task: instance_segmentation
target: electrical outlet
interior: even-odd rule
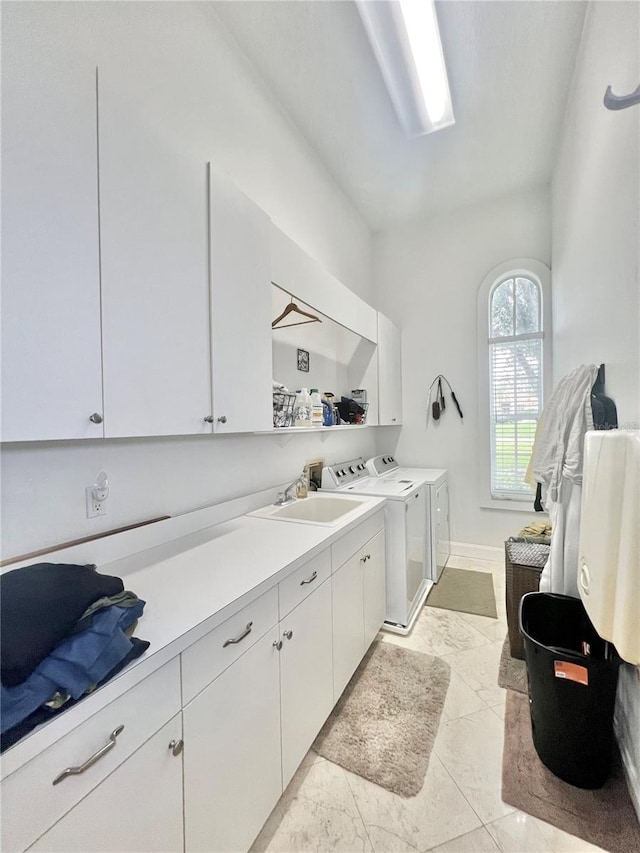
[[[93,518],[107,515],[106,499],[100,500],[95,497],[95,485],[86,487],[86,510],[87,518]]]

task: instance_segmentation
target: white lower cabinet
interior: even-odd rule
[[[280,637],[283,643],[280,658],[283,787],[286,787],[333,707],[333,678],[331,612],[331,584],[326,581],[310,595],[280,622]]]
[[[187,705],[184,711],[185,754],[184,761],[185,843],[187,851],[244,851],[248,849],[282,793],[280,724],[278,631],[275,626]]]
[[[332,628],[334,701],[337,701],[378,632],[385,618],[386,600],[384,532],[380,530],[335,570],[332,576]],[[339,543],[333,548],[334,555],[344,555],[344,547]],[[371,532],[370,527],[362,527],[363,537]],[[351,538],[352,547],[358,538]]]
[[[333,618],[333,700],[337,701],[364,655],[363,562],[363,554],[359,551],[335,572],[332,578]]]
[[[384,516],[380,513],[366,520],[219,625],[172,660],[2,781],[2,850],[55,851],[206,851],[210,853],[243,853],[248,850],[292,778],[381,625],[385,614]],[[100,751],[100,760],[87,764],[87,773],[65,775],[64,784],[51,786],[63,768],[78,765]]]
[[[182,739],[182,719],[178,713],[36,842],[29,850],[65,853],[79,853],[120,851],[134,853],[141,851],[183,851],[182,779],[183,775],[181,745],[174,748],[169,745]]]
[[[366,651],[376,636],[385,619],[386,605],[385,537],[384,531],[380,531],[364,548],[367,559],[363,565],[364,630],[364,647]]]

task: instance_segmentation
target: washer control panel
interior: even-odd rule
[[[396,469],[399,467],[397,462],[391,454],[374,457],[368,460],[366,464],[368,471],[371,476],[380,476]]]
[[[350,485],[370,476],[368,471],[366,461],[361,457],[323,468],[321,488],[326,489],[334,490],[338,488]]]

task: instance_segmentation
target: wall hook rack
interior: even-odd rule
[[[640,84],[633,93],[625,96],[618,96],[612,93],[611,85],[609,85],[606,90],[604,97],[604,104],[607,109],[615,111],[625,109],[640,103]]]

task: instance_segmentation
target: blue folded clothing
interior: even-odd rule
[[[87,688],[98,683],[121,661],[130,653],[133,644],[124,631],[141,616],[145,605],[145,601],[139,600],[134,606],[126,607],[112,606],[95,613],[90,627],[63,640],[38,666],[24,682],[14,687],[1,686],[0,692],[1,714],[1,731],[4,732],[15,726],[52,697],[56,691],[66,691],[74,700],[83,695]]]

